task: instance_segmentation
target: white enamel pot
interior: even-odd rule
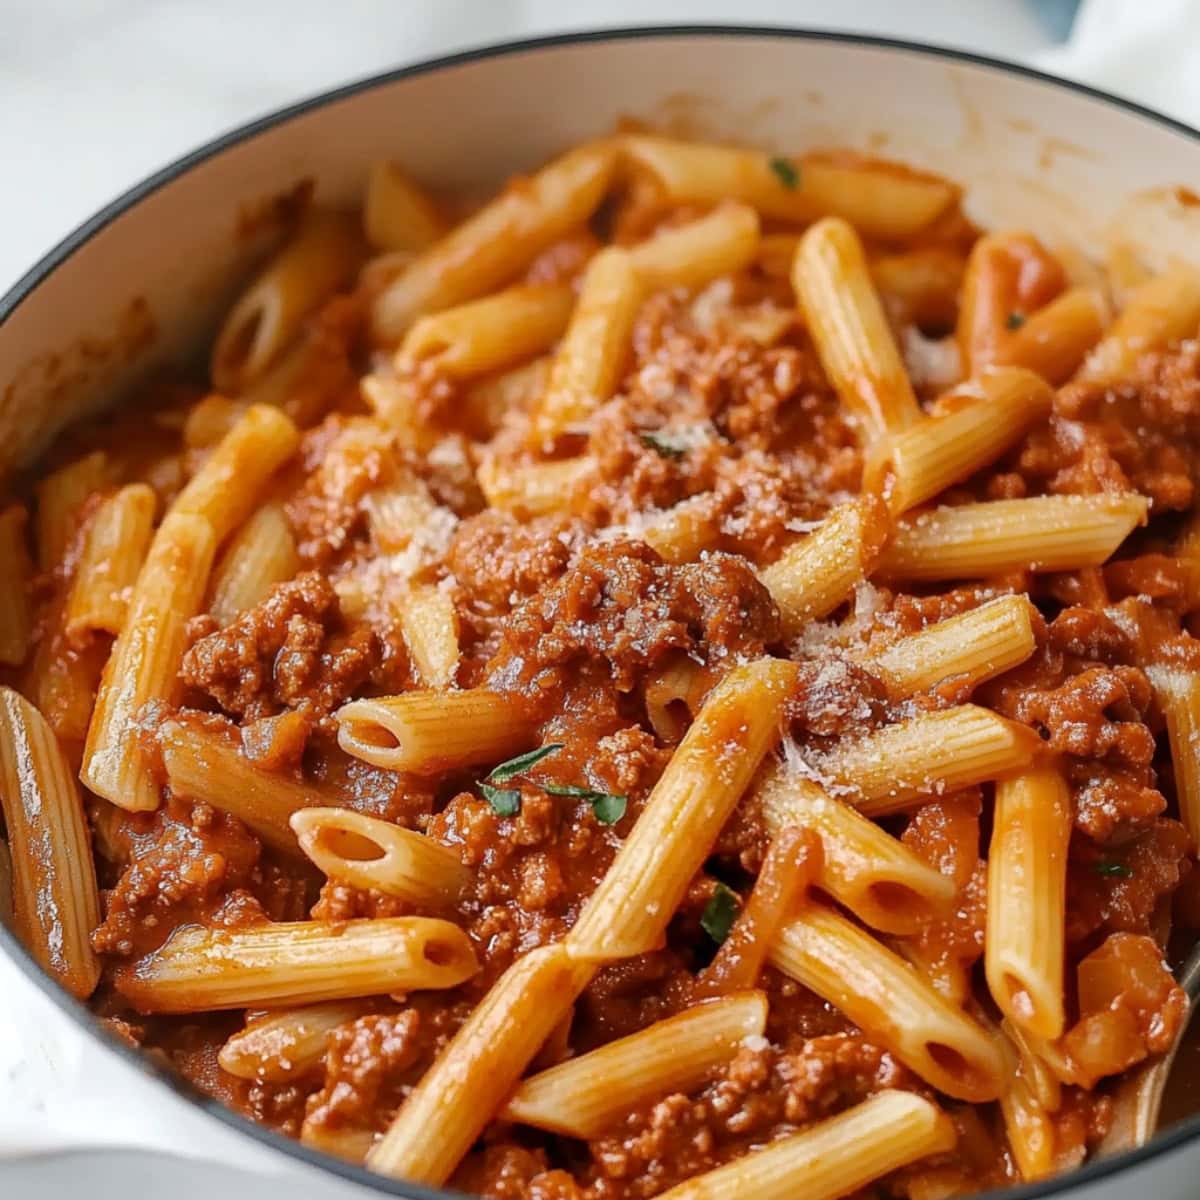
[[[969,213],[985,225],[1031,229],[1057,248],[1071,245],[1097,258],[1115,236],[1158,264],[1177,254],[1200,256],[1200,210],[1175,185],[1200,182],[1200,133],[1105,94],[979,57],[893,42],[771,28],[621,30],[505,45],[406,68],[317,97],[220,138],[135,187],[56,247],[0,301],[0,472],[26,464],[58,429],[88,410],[119,401],[141,374],[198,351],[271,231],[271,200],[310,180],[323,201],[350,203],[360,195],[371,161],[394,156],[421,178],[452,188],[484,189],[629,115],[687,134],[757,142],[782,150],[844,145],[901,159],[951,175],[967,187]],[[429,1190],[375,1177],[260,1130],[196,1093],[117,1040],[43,975],[7,932],[0,928],[3,997],[33,1052],[29,1058],[49,1075],[45,1108],[0,1131],[0,1197],[75,1195],[84,1181],[89,1197],[126,1196],[131,1185],[148,1194],[277,1197],[434,1196]],[[1200,1191],[1200,1118],[1174,1128],[1141,1151],[1005,1194],[1008,1200],[1052,1198],[1192,1200]]]

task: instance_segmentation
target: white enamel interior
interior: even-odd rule
[[[767,35],[732,37],[715,34],[645,37],[537,47],[386,82],[303,112],[210,155],[115,216],[22,299],[0,328],[0,472],[26,460],[52,433],[81,412],[119,397],[138,372],[196,350],[264,244],[236,233],[247,212],[309,177],[324,201],[352,204],[360,194],[369,162],[384,155],[401,161],[418,177],[449,189],[479,190],[631,115],[677,132],[753,142],[782,151],[844,144],[945,172],[968,187],[970,213],[986,225],[1030,228],[1058,246],[1068,242],[1098,256],[1115,225],[1155,263],[1177,254],[1200,258],[1200,210],[1179,202],[1172,186],[1200,180],[1200,141],[1137,113],[1018,73],[909,49]],[[1088,1187],[1088,1200],[1135,1195],[1133,1187],[1165,1200],[1190,1196],[1200,1147],[1193,1144]],[[148,314],[155,333],[147,344],[129,353]],[[129,1086],[156,1087],[128,1071]]]

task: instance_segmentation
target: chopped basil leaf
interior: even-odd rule
[[[656,451],[661,457],[674,460],[681,459],[686,452],[687,447],[678,441],[672,439],[669,434],[661,432],[644,432],[639,435],[642,444]]]
[[[1007,330],[1016,330],[1022,327],[1026,320],[1025,314],[1015,311],[1011,311],[1007,317],[1005,322]]]
[[[627,799],[624,795],[608,794],[601,794],[592,801],[593,812],[597,820],[604,825],[615,825],[624,815],[627,808]]]
[[[562,743],[551,743],[508,760],[500,764],[491,771],[487,777],[490,782],[503,783],[524,772],[550,754],[564,748]]]
[[[797,165],[790,159],[783,157],[774,157],[769,160],[770,168],[788,190],[796,190],[799,182],[799,171]]]
[[[491,784],[507,782],[520,775],[547,756],[563,748],[563,743],[552,743],[506,761],[492,770],[486,781],[479,784],[481,792],[499,815],[513,815],[520,810],[520,790],[497,788]],[[539,785],[546,792],[551,795],[584,799],[590,802],[597,819],[604,824],[614,824],[625,814],[628,798],[578,786],[548,783]]]
[[[607,825],[614,824],[621,819],[627,809],[627,798],[622,795],[612,794],[574,785],[565,785],[549,783],[541,785],[544,791],[551,795],[589,800],[592,805],[594,814],[601,823]]]
[[[519,790],[513,789],[496,788],[486,783],[480,783],[479,786],[484,798],[488,800],[494,811],[500,816],[513,816],[520,810],[521,795]]]
[[[1134,875],[1131,868],[1122,863],[1106,861],[1098,861],[1093,864],[1094,872],[1103,877],[1130,878]]]
[[[718,882],[715,891],[704,908],[700,921],[702,927],[717,944],[723,943],[730,931],[739,910],[739,901],[737,895],[725,885]]]

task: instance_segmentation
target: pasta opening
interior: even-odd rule
[[[222,333],[215,348],[212,369],[214,383],[224,392],[238,394],[264,370],[275,355],[280,329],[279,299],[272,289],[256,289],[233,314]]]
[[[257,356],[258,344],[263,332],[265,313],[261,306],[255,308],[241,321],[235,324],[220,346],[218,359],[213,374],[225,380],[241,380]]]
[[[965,1090],[977,1091],[986,1088],[989,1081],[986,1075],[975,1066],[958,1050],[948,1044],[929,1040],[925,1045],[926,1054],[936,1067],[958,1083]]]
[[[907,921],[915,921],[929,912],[929,906],[926,899],[908,885],[896,881],[882,880],[871,883],[867,888],[868,898],[873,905],[896,918],[901,918]]]
[[[372,839],[364,835],[350,830],[325,826],[320,829],[318,835],[318,848],[349,862],[368,862],[377,861],[386,857],[387,851]]]
[[[1003,996],[996,999],[1004,1011],[1028,1023],[1036,1016],[1036,1006],[1033,997],[1024,981],[1010,971],[1005,971],[1002,976],[1001,985]]]
[[[449,966],[453,964],[459,959],[460,953],[458,948],[448,943],[442,942],[434,938],[425,942],[422,947],[422,955],[429,962],[436,966]]]
[[[680,697],[676,697],[661,704],[651,711],[651,723],[659,737],[666,742],[676,742],[682,739],[692,720],[692,713],[687,701]]]
[[[361,745],[382,750],[391,751],[400,749],[401,745],[400,739],[388,728],[376,721],[350,722],[342,721],[342,728],[345,735]]]

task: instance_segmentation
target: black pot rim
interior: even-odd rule
[[[238,126],[177,159],[118,196],[49,250],[0,299],[1,327],[57,268],[119,217],[196,166],[264,132],[321,107],[397,81],[472,62],[569,45],[687,37],[771,38],[852,45],[924,55],[930,59],[963,63],[1038,82],[1127,112],[1200,143],[1200,130],[1143,105],[1095,87],[1059,77],[1022,64],[951,47],[873,35],[782,26],[687,24],[638,26],[584,31],[498,42],[384,71],[319,93]],[[446,1200],[460,1194],[385,1177],[312,1149],[253,1122],[202,1093],[169,1068],[114,1035],[97,1016],[58,986],[39,966],[15,936],[0,923],[0,947],[45,995],[111,1052],[234,1131],[330,1175],[379,1193],[411,1200]],[[1199,1113],[1164,1132],[1147,1145],[1112,1158],[1098,1160],[1055,1178],[987,1194],[979,1200],[1045,1200],[1120,1175],[1131,1179],[1133,1168],[1200,1140]]]

